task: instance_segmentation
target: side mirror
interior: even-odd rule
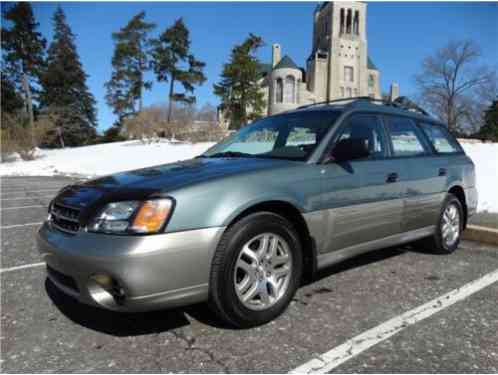
[[[369,156],[370,154],[368,147],[368,140],[365,138],[352,138],[348,139],[344,139],[338,142],[334,147],[329,158],[330,159],[337,162],[341,162],[365,158]]]

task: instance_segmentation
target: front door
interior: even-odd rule
[[[323,195],[322,199],[325,210],[326,231],[322,248],[324,252],[329,252],[376,240],[400,233],[403,204],[402,195],[402,187],[406,172],[396,161],[388,158],[387,144],[384,130],[377,115],[369,114],[353,114],[338,131],[338,136],[332,141],[336,143],[342,139],[353,138],[364,139],[367,143],[370,154],[368,158],[337,163],[333,161],[323,165],[322,173],[323,177]]]

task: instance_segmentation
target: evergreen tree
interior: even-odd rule
[[[27,2],[19,2],[11,6],[2,3],[2,15],[7,24],[10,24],[10,28],[1,28],[2,59],[2,90],[6,90],[11,99],[18,99],[18,95],[15,91],[23,93],[23,99],[26,110],[29,117],[29,124],[32,130],[32,141],[34,146],[34,129],[33,96],[36,96],[36,87],[43,64],[46,41],[37,30],[39,25],[35,20],[32,9],[31,4]],[[2,92],[2,104],[3,110],[9,110],[8,107],[3,107],[4,101]],[[5,78],[8,82],[4,83]]]
[[[19,112],[23,107],[23,100],[16,90],[14,83],[10,81],[8,77],[2,72],[1,75],[1,100],[2,122],[2,126],[4,126],[3,115],[7,114],[11,114]]]
[[[119,118],[119,122],[128,115],[137,113],[136,105],[138,101],[138,112],[142,110],[143,106],[143,89],[150,89],[152,83],[144,80],[144,73],[149,69],[148,52],[150,45],[148,34],[155,26],[154,24],[145,22],[145,12],[142,11],[131,19],[126,26],[119,31],[112,34],[113,39],[115,43],[115,48],[112,60],[112,65],[113,69],[111,78],[105,85],[107,91],[106,98],[108,105],[112,107],[114,112]]]
[[[194,92],[194,85],[199,85],[207,80],[203,72],[204,63],[196,59],[190,51],[190,44],[189,31],[181,17],[169,28],[164,31],[157,39],[153,40],[152,61],[152,65],[158,81],[163,82],[169,82],[168,107],[168,112],[167,121],[171,123],[172,106],[174,102],[181,102],[187,104],[191,104],[195,103],[195,97],[190,95]],[[185,93],[179,93],[175,92],[175,83],[178,82],[183,86]]]
[[[264,106],[264,97],[260,90],[258,83],[260,62],[255,55],[257,51],[263,44],[263,39],[251,33],[248,38],[240,45],[236,45],[232,50],[230,60],[227,64],[224,64],[221,81],[214,85],[214,93],[221,98],[221,109],[230,121],[230,128],[237,129],[247,124],[248,122],[261,116]]]
[[[484,117],[484,124],[479,132],[479,136],[487,140],[490,140],[496,142],[498,141],[498,99],[495,100],[485,112]]]
[[[68,24],[63,10],[59,7],[55,12],[53,17],[54,31],[54,37],[48,51],[47,66],[42,76],[42,82],[41,105],[43,110],[52,112],[57,115],[57,126],[62,134],[65,145],[74,146],[84,144],[95,137],[96,117],[95,101],[86,84],[87,76],[84,71],[76,50],[75,37]]]

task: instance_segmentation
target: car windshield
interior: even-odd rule
[[[255,157],[284,159],[300,161],[306,161],[321,141],[340,114],[338,111],[325,111],[310,111],[285,114],[263,118],[241,129],[230,137],[214,146],[200,157]]]

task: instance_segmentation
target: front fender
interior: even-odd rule
[[[238,216],[243,212],[248,209],[257,205],[268,202],[275,202],[275,201],[287,203],[293,206],[302,213],[306,212],[301,202],[295,197],[288,195],[284,195],[266,194],[254,198],[237,206],[227,215],[223,212],[219,213],[224,217],[223,226],[227,226]]]
[[[320,208],[320,177],[319,172],[316,168],[304,167],[298,171],[294,168],[293,173],[283,171],[247,176],[234,177],[193,186],[176,191],[170,194],[176,201],[175,209],[166,230],[168,232],[201,228],[226,226],[243,211],[257,204],[270,201],[281,201],[291,204],[303,214]]]

